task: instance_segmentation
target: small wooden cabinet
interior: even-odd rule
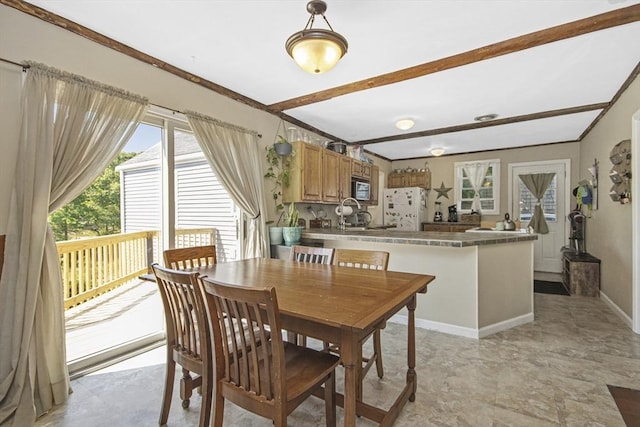
[[[323,150],[323,190],[322,201],[329,203],[338,203],[343,199],[350,196],[351,178],[351,173],[352,163],[350,158],[344,156],[329,150]]]
[[[423,231],[448,232],[464,232],[469,229],[477,227],[477,224],[467,224],[447,222],[426,222],[422,223],[422,227]]]
[[[321,202],[323,194],[323,150],[321,147],[297,141],[293,143],[296,154],[291,163],[290,176],[290,182],[289,186],[283,189],[283,200],[285,203],[296,202]]]
[[[352,160],[352,176],[355,177],[367,179],[367,180],[371,178],[372,174],[372,168],[371,164],[357,160]]]
[[[431,174],[429,170],[425,171],[419,172],[412,172],[390,173],[388,176],[387,188],[414,187],[418,187],[427,189],[431,189]]]
[[[579,254],[571,252],[565,252],[563,256],[563,283],[572,295],[593,296],[599,296],[600,284],[600,260],[587,253]]]

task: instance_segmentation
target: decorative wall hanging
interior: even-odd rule
[[[631,200],[631,140],[623,140],[614,146],[610,154],[610,159],[613,165],[611,170],[609,176],[613,183],[609,193],[611,199],[615,202],[619,202],[622,204],[629,204]]]
[[[436,198],[437,199],[441,198],[439,197],[444,197],[448,199],[449,199],[448,194],[448,192],[453,188],[449,187],[445,187],[444,183],[442,182],[440,187],[434,189],[438,194]]]

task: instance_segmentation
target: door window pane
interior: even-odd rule
[[[554,177],[545,194],[541,202],[545,218],[549,222],[555,222],[558,220],[557,215],[557,193],[556,189],[557,181],[557,176]],[[522,181],[518,179],[520,195],[520,219],[524,221],[530,220],[533,214],[537,201],[535,197],[528,189]]]

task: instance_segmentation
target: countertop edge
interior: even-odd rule
[[[465,247],[498,244],[505,244],[538,240],[537,234],[495,232],[495,233],[436,232],[381,230],[353,231],[347,231],[320,229],[304,229],[301,237],[308,239],[331,240],[344,240],[401,244],[407,244],[450,247]]]

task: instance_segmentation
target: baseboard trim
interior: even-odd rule
[[[479,338],[481,338],[500,332],[525,324],[533,322],[534,318],[534,313],[532,312],[520,316],[490,325],[483,327],[479,330]]]
[[[434,321],[422,319],[416,319],[415,324],[417,328],[428,330],[469,338],[478,339],[521,325],[532,322],[534,318],[533,312],[484,327],[480,329],[476,329]],[[390,322],[404,325],[408,325],[408,317],[405,315],[396,315],[389,319]]]
[[[631,329],[633,329],[633,323],[632,318],[627,315],[623,310],[608,297],[604,292],[600,291],[600,299],[604,301],[611,308],[615,314],[619,316],[624,323]]]

